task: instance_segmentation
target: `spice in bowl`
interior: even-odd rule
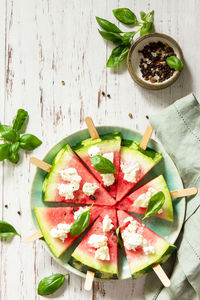
[[[167,63],[166,60],[167,58],[172,56],[176,56],[176,55],[172,47],[170,47],[166,42],[165,44],[160,41],[156,42],[152,42],[147,45],[145,45],[143,49],[138,51],[143,56],[140,61],[140,69],[144,80],[149,81],[152,83],[159,83],[164,81],[170,78],[174,74],[175,70],[170,67]]]

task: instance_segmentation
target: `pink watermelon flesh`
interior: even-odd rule
[[[139,171],[137,175],[136,182],[129,182],[124,179],[124,174],[121,168],[121,166],[119,170],[118,181],[117,191],[117,195],[116,200],[119,201],[125,197],[131,189],[133,189],[136,185],[162,158],[162,154],[150,149],[146,150],[143,150],[139,148],[139,143],[135,142],[131,142],[133,143],[128,147],[124,146],[121,147],[120,156],[120,165],[123,163],[131,164],[134,162],[139,163],[140,170]]]
[[[122,234],[127,225],[128,226],[130,222],[123,223],[127,217],[132,217],[132,219],[136,221],[138,225],[139,231],[142,230],[144,238],[148,241],[148,243],[154,247],[155,253],[149,255],[145,255],[141,247],[136,248],[135,251],[129,250],[124,247],[130,270],[131,274],[132,274],[132,278],[137,278],[152,270],[152,266],[157,263],[161,263],[167,260],[172,253],[176,248],[174,245],[172,245],[167,241],[145,226],[140,222],[129,214],[123,211],[119,210],[117,212],[119,227],[120,225],[120,231]]]
[[[84,162],[91,171],[112,197],[116,198],[118,181],[118,176],[120,163],[120,156],[121,138],[118,133],[110,133],[111,137],[113,134],[113,138],[108,140],[103,139],[103,140],[99,139],[95,140],[90,139],[83,141],[82,140],[83,147],[75,151],[78,155]],[[90,156],[88,155],[88,151],[90,147],[95,145],[101,148],[101,154],[104,155],[102,154],[113,152],[114,156],[113,163],[116,169],[115,180],[114,184],[110,186],[105,186],[100,172],[95,169],[90,160]]]
[[[76,211],[81,207],[35,207],[34,209],[36,218],[43,236],[49,247],[56,257],[60,257],[63,253],[64,251],[68,249],[71,244],[75,241],[78,236],[72,237],[70,237],[70,233],[68,234],[68,238],[64,240],[64,242],[58,238],[55,238],[51,236],[50,232],[52,228],[57,226],[60,223],[72,224],[75,221],[74,216],[74,211]],[[102,211],[103,207],[94,206],[91,208],[90,217],[90,224],[99,216]]]
[[[48,177],[46,184],[45,192],[44,201],[53,202],[60,202],[80,204],[90,204],[94,202],[96,206],[97,205],[106,205],[111,206],[116,203],[115,199],[106,191],[96,179],[83,164],[75,153],[71,149],[69,145],[67,145],[64,152],[61,157],[52,168]],[[68,183],[63,180],[58,171],[69,168],[75,168],[80,176],[82,177],[79,190],[74,192],[74,199],[67,199],[59,194],[58,187],[57,189],[57,184]],[[85,194],[82,190],[83,185],[87,182],[99,184],[99,188],[95,192],[93,199]]]
[[[103,212],[95,222],[91,228],[82,241],[75,250],[72,255],[73,258],[78,261],[89,269],[91,268],[99,271],[103,273],[112,274],[117,275],[118,271],[118,266],[117,240],[116,233],[117,225],[116,208],[105,208]],[[95,253],[96,249],[90,246],[88,242],[89,239],[92,234],[102,235],[106,235],[108,239],[107,245],[108,245],[110,257],[110,261],[106,261],[95,259]],[[106,214],[112,219],[112,224],[115,226],[108,232],[103,232],[103,219]],[[84,269],[87,270],[87,268]]]
[[[121,210],[126,210],[130,212],[134,212],[140,214],[145,214],[146,210],[146,208],[142,207],[136,207],[133,205],[136,199],[141,195],[147,192],[149,188],[154,188],[157,192],[161,191],[164,193],[165,197],[165,201],[163,206],[162,207],[162,213],[158,213],[154,216],[161,218],[171,221],[173,221],[173,209],[171,196],[164,178],[162,175],[160,175],[147,183],[132,193],[127,196],[117,204],[117,208]]]

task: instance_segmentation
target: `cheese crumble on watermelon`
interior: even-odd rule
[[[176,247],[158,235],[136,219],[127,213],[123,211],[119,210],[117,212],[121,235],[123,240],[125,250],[131,274],[133,279],[140,277],[145,274],[151,271],[153,266],[158,263],[162,263],[166,261],[170,256],[176,248]]]

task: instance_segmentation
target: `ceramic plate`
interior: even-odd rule
[[[173,199],[174,217],[174,221],[173,223],[154,217],[144,220],[144,224],[146,225],[158,234],[166,239],[171,243],[175,242],[180,232],[184,220],[185,212],[185,198]],[[162,146],[153,140],[151,139],[148,145],[151,148],[163,154],[163,159],[140,183],[138,187],[155,177],[163,173],[170,191],[184,188],[179,174],[173,162]],[[34,213],[34,207],[39,206],[66,206],[66,204],[47,204],[42,201],[43,194],[42,193],[42,187],[43,181],[47,172],[37,169],[32,185],[31,196],[31,211],[34,224],[37,229],[39,229]],[[72,146],[85,139],[90,137],[87,129],[77,132],[65,138],[51,149],[44,158],[45,161],[51,164],[52,160],[64,145],[68,143]],[[97,127],[99,134],[103,134],[116,131],[121,132],[123,139],[135,140],[139,142],[141,141],[142,135],[138,132],[126,128],[110,126]],[[53,258],[61,265],[68,270],[84,278],[85,274],[77,270],[68,264],[68,261],[72,252],[82,237],[81,235],[74,244],[58,259],[52,253],[45,241],[42,241]],[[119,254],[119,280],[130,278],[128,263],[122,250]],[[140,220],[142,216],[133,214],[135,216]],[[101,280],[100,278],[95,280]]]

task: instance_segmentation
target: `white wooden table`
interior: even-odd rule
[[[167,106],[175,100],[193,91],[198,98],[200,96],[199,73],[200,58],[199,54],[200,44],[199,34],[200,22],[199,14],[200,8],[200,0],[169,0],[165,1],[155,0],[148,1],[144,0],[81,0],[0,0],[0,122],[7,124],[11,121],[18,108],[28,109],[30,116],[27,132],[35,134],[43,140],[43,145],[34,151],[34,155],[42,158],[49,148],[65,136],[80,129],[85,127],[84,116],[91,115],[97,125],[119,125],[143,131],[148,123],[146,116]],[[185,60],[185,69],[178,80],[172,87],[159,91],[151,91],[143,89],[133,82],[125,66],[120,67],[119,70],[110,70],[105,68],[106,61],[111,50],[112,46],[104,41],[98,33],[95,15],[114,21],[112,10],[118,7],[129,7],[138,14],[140,10],[148,11],[155,8],[155,21],[156,31],[168,34],[175,38],[183,49]],[[40,243],[24,244],[21,238],[15,237],[12,241],[0,241],[0,300],[43,299],[37,295],[37,287],[39,280],[45,276],[58,272],[65,273],[64,269],[56,264]],[[36,168],[29,164],[30,153],[22,155],[21,163],[16,166],[6,162],[0,164],[0,218],[13,224],[23,237],[29,235],[34,229],[31,219],[29,197],[31,185]],[[95,283],[92,292],[86,292],[83,288],[84,280],[70,273],[68,281],[56,294],[52,295],[49,299],[94,299],[143,299],[143,291],[144,279],[111,283]],[[128,117],[129,113],[133,113],[133,120]]]

